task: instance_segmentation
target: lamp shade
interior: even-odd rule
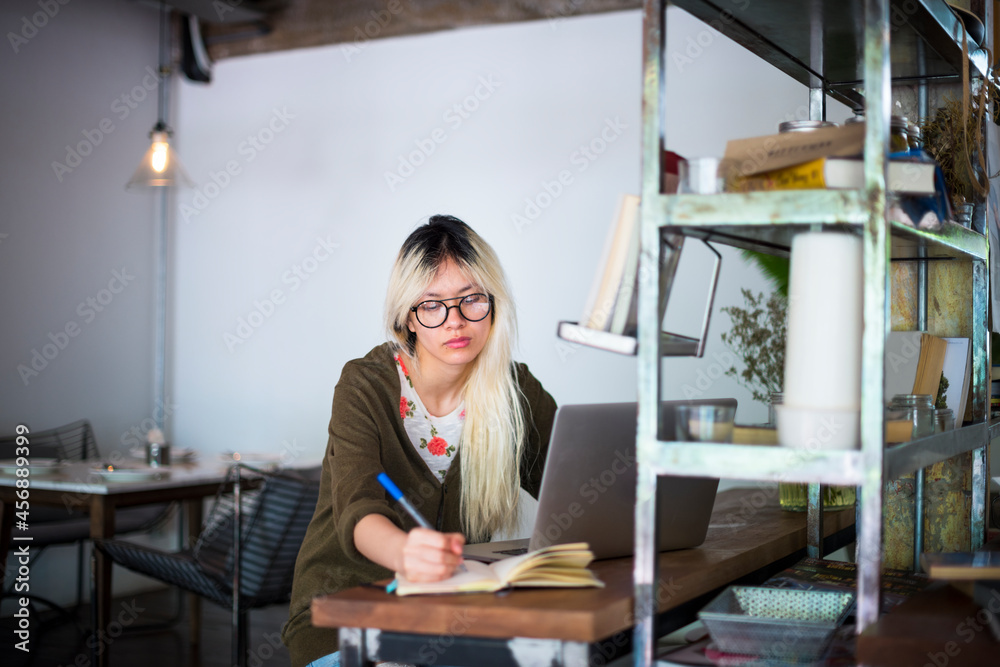
[[[126,185],[126,189],[136,189],[148,187],[170,187],[183,186],[190,187],[192,182],[185,171],[176,153],[170,146],[168,131],[155,129],[151,134],[152,142],[138,167]]]

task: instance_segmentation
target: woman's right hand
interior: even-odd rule
[[[413,582],[434,582],[449,578],[462,562],[462,549],[465,543],[465,537],[459,533],[445,533],[423,528],[413,528],[407,535],[401,551],[397,572]]]
[[[374,513],[365,516],[356,525],[354,531],[355,544],[361,553],[374,562],[398,573],[415,582],[433,582],[448,578],[462,562],[462,550],[466,539],[459,533],[445,533],[417,527],[406,533],[381,514]]]

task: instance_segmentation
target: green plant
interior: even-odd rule
[[[730,306],[720,309],[730,316],[732,323],[731,331],[721,334],[722,339],[742,363],[741,371],[734,365],[725,371],[726,375],[737,379],[740,384],[750,390],[754,399],[769,404],[771,392],[781,392],[783,381],[785,342],[787,315],[787,298],[776,291],[767,297],[762,293],[755,294],[744,287],[741,291],[746,307]]]
[[[968,101],[950,97],[945,99],[942,107],[938,108],[932,116],[921,123],[921,135],[925,150],[940,165],[952,203],[956,206],[981,200],[988,192],[988,184],[981,146],[983,116],[985,105],[983,100],[972,97]]]
[[[950,384],[947,378],[942,374],[936,399],[935,400],[935,408],[940,409],[947,409],[947,398],[946,394]]]

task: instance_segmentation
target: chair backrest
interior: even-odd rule
[[[241,541],[240,603],[241,609],[288,601],[296,557],[315,509],[319,491],[319,467],[303,470],[287,470],[264,474],[262,483],[252,490],[241,492]],[[231,590],[233,573],[233,531],[234,503],[232,494],[223,493],[218,495],[194,549],[194,557],[204,569],[213,573],[227,590]]]
[[[83,419],[48,430],[26,433],[32,458],[53,458],[63,460],[84,460],[98,457],[98,451],[92,427],[88,420]],[[0,436],[0,459],[11,459],[16,457],[17,435]]]

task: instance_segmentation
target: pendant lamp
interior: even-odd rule
[[[169,10],[166,4],[161,4],[160,12],[159,67],[160,80],[158,86],[158,120],[150,134],[151,144],[138,167],[126,185],[126,189],[131,190],[153,187],[191,186],[192,182],[186,173],[175,151],[171,147],[169,142],[172,132],[166,121],[168,110],[168,95],[171,75],[170,52],[170,27],[168,18]]]

